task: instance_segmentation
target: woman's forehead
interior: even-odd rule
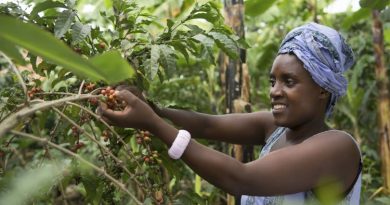
[[[303,64],[295,55],[291,54],[281,54],[283,55],[279,55],[275,58],[270,74],[273,74],[277,72],[282,72],[288,74],[288,73],[292,75],[301,75],[305,73],[307,73],[309,75],[307,71],[304,69]]]

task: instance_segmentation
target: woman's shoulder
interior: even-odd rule
[[[335,151],[339,153],[342,153],[349,152],[349,154],[359,154],[360,156],[360,152],[359,145],[353,136],[347,132],[342,130],[332,129],[331,129],[316,134],[304,141],[304,143],[309,143],[311,147],[312,145],[318,146],[326,146],[329,151]]]
[[[350,141],[356,143],[356,141],[354,137],[349,133],[343,130],[333,129],[328,129],[330,130],[323,131],[316,134],[311,137],[312,139],[319,138],[326,138],[340,140],[345,140]]]

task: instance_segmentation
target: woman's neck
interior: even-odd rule
[[[286,133],[286,140],[291,142],[292,143],[299,143],[312,136],[330,129],[325,123],[323,119],[315,121],[311,121],[302,125],[291,128],[288,128],[288,129]]]

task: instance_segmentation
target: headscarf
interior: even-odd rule
[[[343,37],[335,30],[329,27],[315,23],[309,23],[296,28],[289,32],[283,40],[279,49],[278,54],[293,53],[303,62],[304,67],[310,74],[313,80],[320,86],[326,90],[331,94],[326,110],[326,116],[330,116],[334,106],[339,97],[345,94],[347,87],[347,80],[342,74],[354,64],[354,57],[352,49],[347,45]]]

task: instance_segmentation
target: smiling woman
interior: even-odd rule
[[[272,113],[274,117],[275,124],[279,126],[290,127],[292,128],[298,125],[306,123],[305,121],[311,121],[313,116],[317,113],[319,119],[324,118],[323,114],[325,113],[327,103],[329,100],[329,93],[314,82],[309,73],[304,69],[301,61],[294,54],[283,54],[276,57],[274,64],[270,73],[270,82],[271,86],[270,93],[272,109]],[[318,93],[318,96],[311,94],[313,93]],[[322,112],[318,112],[318,110],[322,110]]]
[[[331,113],[338,98],[345,93],[347,83],[342,73],[353,65],[354,60],[352,51],[338,32],[331,28],[314,23],[309,23],[293,30],[286,36],[282,43],[270,73],[272,111],[241,114],[230,114],[217,116],[181,110],[149,106],[137,91],[121,89],[116,92],[117,97],[128,103],[124,111],[112,111],[103,104],[98,111],[106,121],[114,125],[148,130],[170,146],[168,153],[174,159],[180,158],[198,174],[216,186],[234,195],[242,195],[241,204],[302,204],[325,201],[331,204],[359,204],[361,177],[361,160],[359,148],[354,139],[348,133],[328,127],[324,121]],[[231,157],[196,142],[191,136],[240,144],[259,144],[264,145],[259,159],[245,164]],[[332,198],[323,198],[319,191],[331,187]],[[161,118],[165,118],[185,130],[180,131]]]

